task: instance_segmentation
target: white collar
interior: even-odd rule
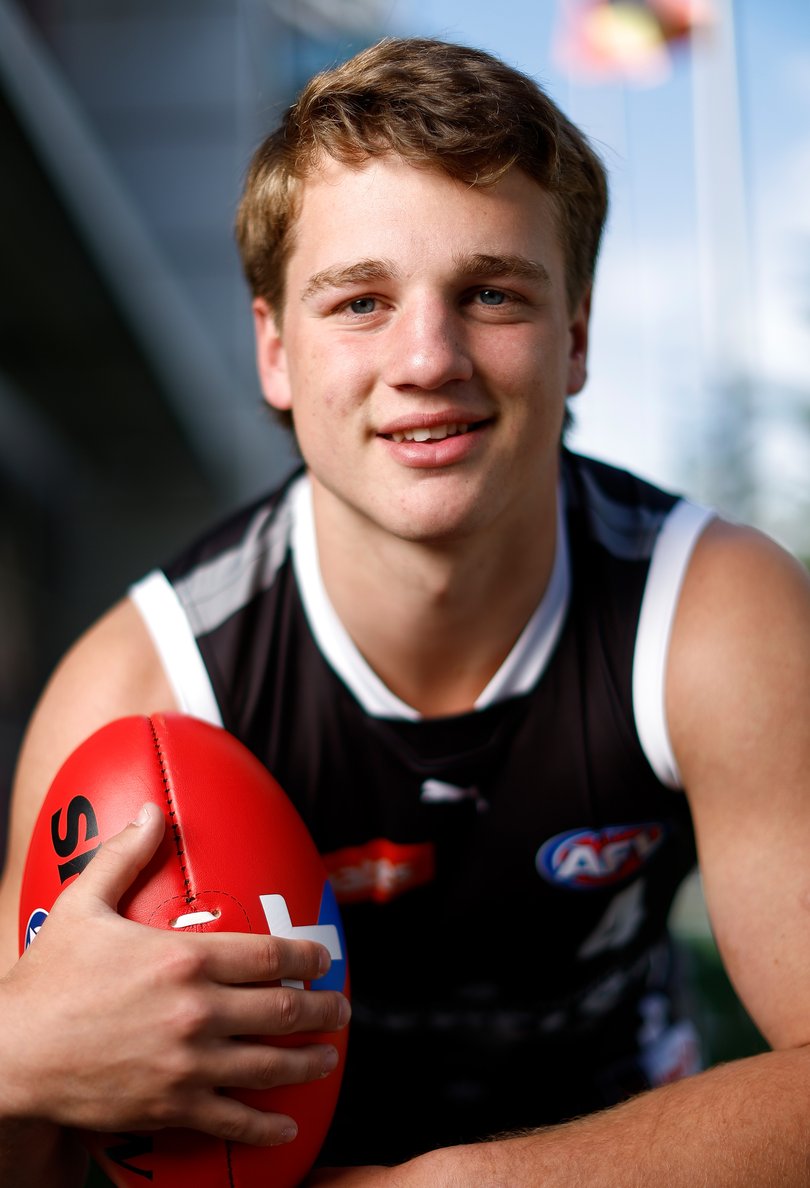
[[[291,540],[295,573],[309,626],[322,654],[368,714],[374,717],[417,720],[422,716],[391,691],[366,662],[334,610],[323,583],[319,564],[310,482],[305,474],[293,484],[289,494],[293,523]],[[475,709],[482,709],[510,697],[527,693],[541,677],[560,635],[570,597],[570,563],[567,533],[563,511],[563,494],[560,486],[557,503],[557,529],[555,557],[548,585],[541,600],[509,654],[475,702]]]

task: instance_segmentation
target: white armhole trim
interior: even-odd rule
[[[128,594],[137,608],[149,632],[180,710],[215,725],[222,726],[222,718],[210,679],[184,610],[173,588],[164,574],[156,570],[131,587]]]
[[[654,548],[640,612],[633,664],[633,706],[637,732],[646,757],[662,784],[680,789],[682,782],[671,744],[666,716],[665,693],[667,661],[672,628],[682,585],[694,547],[706,526],[717,514],[712,510],[683,500],[675,506],[665,521]]]

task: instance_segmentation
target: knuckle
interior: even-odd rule
[[[324,972],[321,967],[321,955],[324,947],[316,943],[312,942],[307,945],[303,955],[304,966],[303,971],[303,977],[311,979],[317,979]]]
[[[175,1045],[167,1045],[161,1055],[159,1070],[158,1083],[166,1090],[160,1100],[175,1107],[179,1101],[178,1092],[187,1086],[193,1081],[195,1073],[195,1062],[192,1054],[186,1047]]]
[[[168,1017],[169,1033],[176,1039],[183,1041],[193,1040],[206,1030],[211,1018],[211,1012],[202,993],[195,992],[187,992],[176,996]]]
[[[333,1070],[337,1062],[329,1059],[330,1049],[321,1047],[317,1047],[310,1051],[306,1063],[306,1074],[305,1079],[309,1081],[321,1079]]]
[[[298,979],[314,979],[321,975],[320,961],[321,946],[311,942],[293,941],[285,938],[268,937],[264,957],[266,981],[278,980],[286,977]]]
[[[321,995],[327,1000],[321,1004],[322,1024],[322,1029],[328,1031],[336,1030],[341,1026],[342,1020],[342,998],[339,994],[330,993]]]
[[[300,1004],[299,993],[290,988],[282,987],[276,993],[275,1004],[280,1032],[285,1033],[293,1030],[300,1016]]]
[[[271,1046],[262,1044],[261,1053],[257,1052],[257,1061],[255,1070],[256,1088],[271,1088],[280,1082],[280,1066],[279,1050]]]
[[[246,1140],[247,1136],[247,1128],[245,1120],[241,1115],[234,1113],[220,1119],[216,1128],[218,1137],[228,1142],[241,1142]]]
[[[175,984],[187,984],[193,982],[199,978],[203,972],[203,954],[190,945],[173,943],[165,946],[161,958],[161,971],[164,978],[168,981]],[[179,938],[171,938],[175,941]]]
[[[264,958],[267,980],[276,980],[284,975],[284,948],[278,939],[269,937],[266,944]]]
[[[151,1115],[150,1128],[159,1129],[171,1128],[180,1124],[181,1120],[176,1105],[168,1101],[155,1102],[151,1110]]]
[[[162,1129],[180,1126],[186,1122],[186,1113],[182,1097],[176,1091],[155,1099],[150,1108],[151,1126],[157,1129]]]
[[[233,1113],[219,1119],[216,1126],[216,1135],[227,1142],[237,1142],[261,1146],[272,1146],[288,1141],[289,1127],[295,1128],[292,1120],[283,1116],[260,1113],[254,1110]]]
[[[246,1143],[252,1145],[267,1145],[273,1141],[270,1136],[275,1115],[265,1113],[245,1105],[228,1096],[218,1096],[212,1109],[206,1111],[206,1117],[195,1123],[195,1129],[201,1129],[227,1142]],[[229,1178],[228,1183],[236,1183]]]

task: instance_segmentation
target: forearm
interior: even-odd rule
[[[546,1188],[637,1188],[665,1184],[670,1188],[804,1188],[810,1181],[810,1052],[805,1050],[758,1055],[642,1095],[618,1107],[566,1125],[496,1141],[434,1152],[399,1168],[391,1182],[406,1188],[469,1188],[519,1188],[523,1185]]]
[[[47,1079],[32,1069],[32,1055],[36,1049],[36,1035],[31,1033],[32,1023],[26,1012],[26,1001],[9,990],[8,978],[0,979],[0,1049],[3,1053],[3,1077],[0,1086],[0,1184],[22,1188],[72,1188],[83,1183],[88,1159],[72,1133],[47,1120],[38,1106],[37,1084]],[[36,1032],[36,1019],[32,1028]]]

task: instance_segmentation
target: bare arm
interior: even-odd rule
[[[0,891],[0,971],[10,971],[17,959],[17,904],[28,842],[44,796],[57,769],[76,745],[106,721],[130,713],[147,712],[147,707],[173,708],[171,694],[154,657],[145,629],[130,603],[122,603],[101,620],[62,662],[45,691],[28,729],[18,763],[11,805],[7,851]],[[12,1076],[6,1079],[0,1109],[0,1180],[16,1179],[21,1185],[75,1183],[85,1160],[72,1138],[51,1124],[19,1113],[20,1092]],[[8,1013],[14,1002],[21,1000],[12,994],[4,998],[9,1042],[16,1032]],[[129,674],[125,686],[114,672],[118,664]],[[7,989],[3,978],[0,989]]]
[[[798,1188],[810,1182],[810,838],[810,583],[801,567],[759,535],[718,523],[709,529],[690,566],[673,635],[667,690],[669,724],[694,816],[709,911],[724,961],[741,997],[774,1050],[644,1094],[619,1107],[567,1125],[495,1142],[436,1151],[395,1169],[360,1169],[322,1174],[312,1182],[351,1188],[362,1185],[449,1186],[576,1188],[629,1188],[651,1185],[673,1188]]]
[[[644,1094],[624,1104],[582,1120],[525,1135],[431,1152],[399,1167],[336,1169],[315,1173],[307,1183],[320,1188],[484,1188],[768,1188],[805,1188],[810,1179],[810,1144],[807,1100],[808,1066],[806,1053],[792,1052],[756,1056]]]
[[[80,742],[102,725],[118,717],[175,709],[174,699],[143,622],[133,604],[126,600],[111,610],[67,653],[45,690],[30,723],[19,758],[11,804],[8,847],[0,892],[0,970],[6,971],[17,959],[17,904],[28,843],[44,797],[59,767]]]
[[[34,717],[22,753],[13,801],[9,853],[0,900],[0,939],[6,976],[0,980],[0,1045],[5,1061],[0,1097],[0,1182],[26,1186],[76,1184],[83,1163],[61,1128],[148,1129],[169,1125],[187,1126],[228,1138],[260,1144],[288,1141],[295,1134],[292,1118],[263,1114],[217,1092],[217,1086],[265,1087],[314,1079],[329,1072],[334,1051],[328,1044],[273,1048],[230,1038],[335,1029],[345,1022],[346,1006],[341,995],[261,985],[277,979],[313,979],[328,966],[328,954],[319,945],[256,936],[176,935],[123,920],[115,910],[120,895],[153,854],[163,832],[163,815],[154,808],[107,844],[58,901],[32,947],[16,962],[17,899],[28,839],[49,783],[66,755],[96,727],[118,716],[173,708],[170,692],[136,610],[123,603],[95,628],[66,659],[49,686]]]

